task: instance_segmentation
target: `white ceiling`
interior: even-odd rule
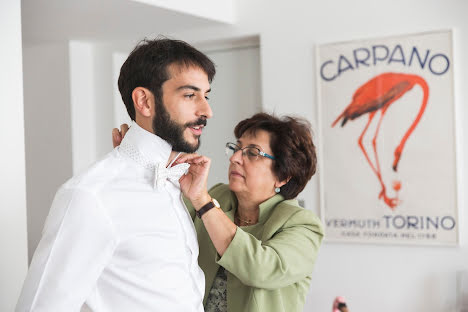
[[[195,28],[224,24],[221,22],[178,12],[146,4],[128,0],[22,0],[22,21],[23,41],[27,43],[32,42],[68,40],[72,39],[81,40],[117,41],[138,40],[146,36],[150,37],[160,34],[168,34]]]

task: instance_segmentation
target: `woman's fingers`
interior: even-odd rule
[[[202,165],[210,162],[211,161],[208,157],[204,156],[196,155],[191,155],[193,156],[181,158],[176,160],[175,164],[187,163],[189,164]]]
[[[123,138],[127,132],[129,128],[130,127],[126,124],[122,124],[120,127],[120,132],[118,128],[114,128],[112,131],[112,138],[113,146],[114,148],[120,145]]]
[[[177,158],[175,162],[176,164],[188,162],[186,161],[190,159],[198,156],[198,154],[183,154]]]
[[[211,160],[208,157],[204,156],[197,156],[199,157],[195,157],[190,160],[191,163],[197,164],[209,162]]]
[[[121,134],[122,138],[124,137],[127,132],[129,128],[128,124],[122,124],[120,127]]]
[[[205,156],[198,155],[200,154],[193,153],[191,154],[184,154],[177,158],[177,159],[175,162],[175,164],[186,163],[193,163],[194,160]]]
[[[121,141],[122,141],[122,137],[118,129],[116,128],[115,127],[112,131],[112,140],[113,146],[114,148],[120,145]]]

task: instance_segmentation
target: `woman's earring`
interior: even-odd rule
[[[275,193],[279,193],[280,192],[280,188],[278,187],[275,188]]]

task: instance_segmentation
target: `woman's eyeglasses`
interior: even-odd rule
[[[250,161],[253,161],[257,160],[259,156],[265,157],[273,160],[276,158],[262,151],[258,148],[253,146],[247,146],[242,148],[238,146],[238,145],[234,143],[228,142],[225,147],[225,151],[226,155],[230,158],[233,154],[240,150],[243,156],[247,156]]]

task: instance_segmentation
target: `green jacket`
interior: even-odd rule
[[[202,222],[199,218],[195,218],[195,211],[190,202],[186,200],[187,207],[192,217],[197,233],[200,250],[199,259],[199,264],[205,275],[205,303],[220,265],[226,269],[227,279],[227,296],[228,312],[286,312],[302,311],[309,288],[314,264],[323,235],[323,231],[321,223],[314,213],[298,206],[297,200],[284,200],[283,196],[277,194],[260,205],[259,222],[253,226],[238,227],[235,236],[222,257],[218,255]],[[237,198],[229,189],[228,185],[217,184],[209,192],[212,197],[217,199],[226,215],[232,220],[237,207]]]

